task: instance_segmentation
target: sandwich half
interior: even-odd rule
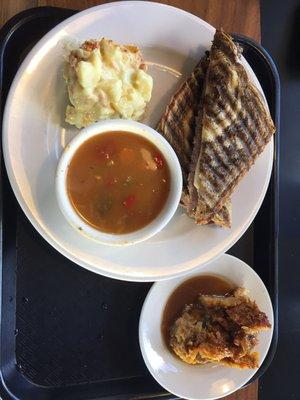
[[[275,131],[275,127],[261,94],[250,81],[246,71],[240,61],[241,50],[233,41],[231,36],[221,31],[216,31],[209,57],[209,61],[203,86],[203,95],[196,126],[192,156],[188,181],[188,213],[193,216],[198,224],[205,224],[210,222],[215,216],[226,212],[230,196],[242,178],[247,172],[270,140]]]
[[[179,160],[182,169],[183,177],[183,191],[181,200],[181,204],[186,208],[192,203],[188,189],[188,179],[190,171],[190,166],[194,143],[196,128],[198,132],[201,110],[201,106],[203,99],[203,92],[206,72],[208,65],[208,59],[206,55],[200,61],[190,76],[181,86],[173,96],[162,117],[158,124],[157,129],[172,146]],[[229,199],[221,210],[213,216],[209,222],[221,226],[229,227],[231,220],[231,204]],[[190,210],[189,214],[193,219],[195,215],[194,210]]]

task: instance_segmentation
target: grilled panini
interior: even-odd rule
[[[197,126],[189,177],[189,201],[188,210],[194,217],[198,223],[203,224],[210,222],[214,216],[221,211],[240,180],[250,168],[269,141],[275,130],[274,125],[260,93],[250,81],[244,68],[240,61],[240,50],[234,43],[231,37],[221,31],[217,31],[215,35],[209,58],[209,63],[206,74],[203,102]]]
[[[199,64],[198,64],[189,78],[185,81],[174,95],[159,123],[157,129],[166,139],[170,143],[178,157],[182,169],[183,177],[183,191],[181,201],[182,205],[186,207],[191,203],[188,191],[188,177],[190,168],[191,157],[194,141],[196,122],[196,118],[199,112],[202,96],[206,71],[208,63],[207,57],[203,57]],[[221,226],[230,226],[230,199],[227,205],[222,208],[222,210],[211,218],[211,222]],[[193,217],[193,210],[188,214]]]

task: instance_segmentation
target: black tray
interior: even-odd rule
[[[143,363],[138,344],[138,322],[141,306],[151,284],[122,282],[96,275],[77,266],[50,247],[34,229],[23,214],[11,190],[2,161],[1,162],[1,210],[2,214],[1,245],[1,302],[0,395],[2,399],[42,400],[47,399],[90,399],[167,398],[172,397],[153,380]],[[274,166],[270,184],[264,202],[253,224],[229,252],[250,264],[260,275],[269,291],[274,309],[274,334],[270,350],[262,366],[252,380],[262,375],[270,364],[275,352],[277,341],[277,249],[278,227],[278,167],[279,133],[279,80],[276,68],[271,58],[262,47],[245,37],[235,36],[244,49],[244,55],[254,70],[265,92],[276,127]],[[73,10],[44,7],[24,11],[13,18],[0,30],[0,61],[1,113],[12,80],[20,63],[30,48],[48,31],[58,23],[77,12]]]

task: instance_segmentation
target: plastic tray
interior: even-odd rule
[[[77,266],[50,247],[30,224],[17,203],[10,187],[2,160],[1,163],[1,211],[2,215],[1,238],[1,290],[0,395],[2,399],[42,400],[47,399],[90,399],[167,398],[171,396],[155,382],[148,372],[143,362],[138,343],[138,323],[141,306],[151,284],[122,282],[96,275]],[[278,160],[279,138],[279,77],[271,58],[261,46],[247,38],[236,35],[236,39],[244,48],[244,54],[260,81],[268,101],[272,116],[276,124],[274,167],[269,188],[261,209],[250,228],[229,252],[250,264],[259,274],[269,290],[275,313],[274,335],[270,350],[262,366],[253,379],[261,376],[268,367],[274,355],[277,342],[277,251],[278,225]],[[57,8],[42,7],[28,10],[12,18],[0,31],[0,61],[1,113],[11,83],[21,61],[34,44],[49,30],[77,11]]]

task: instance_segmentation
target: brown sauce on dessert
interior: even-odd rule
[[[234,289],[234,285],[232,283],[217,276],[209,275],[201,275],[189,279],[176,288],[169,298],[165,307],[163,315],[161,329],[165,343],[169,348],[170,336],[170,330],[175,321],[182,311],[185,305],[191,304],[197,301],[197,299],[200,294],[209,295],[225,295],[229,293]]]

